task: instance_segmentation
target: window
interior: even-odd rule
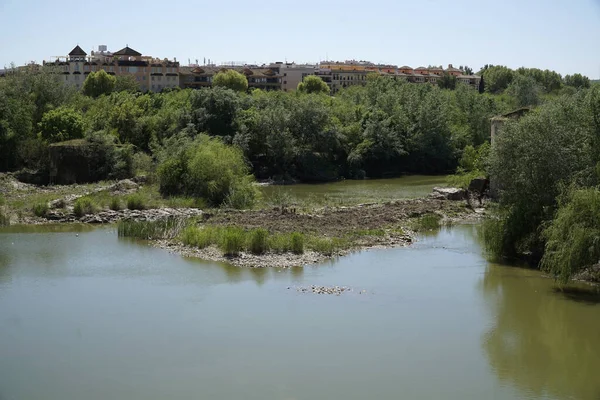
[[[132,73],[137,73],[138,69],[136,66],[131,66],[133,67],[129,67],[129,72]]]
[[[288,76],[287,75],[287,73],[284,73],[284,77]]]
[[[79,71],[80,69],[80,65],[77,63],[75,63],[74,66],[75,71]]]
[[[151,80],[154,81],[155,79],[154,75],[153,77],[152,75]],[[153,86],[154,86],[154,85],[153,84]]]
[[[283,83],[286,84],[287,84],[287,81],[284,80]]]
[[[144,82],[146,80],[146,76],[143,76],[142,79]]]

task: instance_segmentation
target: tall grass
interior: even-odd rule
[[[127,208],[131,210],[144,210],[146,207],[146,202],[144,198],[139,194],[135,193],[127,197],[126,204],[127,202]]]
[[[114,211],[118,211],[122,209],[122,206],[120,198],[116,197],[113,197],[110,201],[109,208]]]
[[[240,228],[231,227],[227,227],[221,234],[221,239],[219,243],[220,248],[225,256],[237,256],[240,252],[244,250],[247,239],[246,236],[246,232]]]
[[[118,236],[123,237],[130,237],[147,240],[152,239],[171,239],[177,237],[190,223],[189,219],[172,217],[153,221],[120,221],[118,225]]]
[[[291,248],[292,252],[296,254],[300,254],[304,253],[304,235],[300,233],[296,232],[295,232],[290,235]]]
[[[441,216],[436,214],[430,213],[429,214],[425,214],[413,220],[411,225],[412,229],[418,232],[431,231],[439,229],[441,225]]]
[[[95,203],[90,197],[84,196],[86,197],[81,197],[76,200],[74,206],[74,212],[76,216],[81,217],[88,214],[92,214],[98,209]]]
[[[256,229],[250,233],[250,237],[249,250],[254,254],[262,254],[266,252],[268,248],[268,243],[267,239],[269,234],[267,230],[263,229]]]
[[[10,223],[10,216],[6,207],[5,206],[5,202],[4,198],[0,195],[0,226],[8,226]]]
[[[47,202],[40,202],[42,203],[38,203],[33,206],[33,212],[36,216],[41,217],[45,217],[49,210],[49,208]]]

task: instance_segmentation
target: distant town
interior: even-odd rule
[[[89,73],[102,70],[109,74],[119,76],[130,76],[138,83],[141,90],[156,92],[171,88],[192,88],[211,87],[214,74],[231,68],[247,76],[249,89],[293,91],[306,76],[313,75],[320,77],[330,88],[332,95],[344,88],[355,85],[364,85],[367,81],[367,74],[377,74],[392,78],[402,78],[411,83],[430,83],[435,85],[440,78],[446,74],[456,77],[457,81],[475,88],[479,87],[481,77],[473,74],[449,64],[446,68],[440,67],[417,67],[375,64],[367,61],[324,61],[317,64],[298,64],[291,62],[276,62],[261,65],[235,64],[216,65],[209,62],[202,65],[197,63],[181,66],[177,59],[172,60],[145,55],[128,46],[115,52],[109,51],[106,45],[101,45],[89,54],[78,45],[63,57],[54,57],[41,65],[33,63],[17,68],[38,68],[42,66],[55,66],[64,77],[64,83],[80,88]],[[0,71],[1,76],[7,71]]]

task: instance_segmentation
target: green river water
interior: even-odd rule
[[[333,183],[313,184],[278,185],[264,186],[262,190],[265,197],[269,198],[278,193],[286,193],[299,202],[306,201],[312,204],[323,202],[349,204],[363,203],[379,201],[387,201],[402,198],[413,198],[424,197],[431,193],[434,186],[446,186],[446,176],[425,176],[414,175],[397,178],[385,179],[347,180]]]
[[[558,293],[553,282],[535,271],[491,264],[482,257],[475,226],[454,226],[423,238],[409,248],[363,251],[326,264],[290,269],[246,269],[181,257],[142,243],[118,238],[114,228],[62,227],[7,228],[0,233],[0,400],[141,399],[390,399],[600,399],[600,299],[582,286]],[[355,289],[338,296],[301,293],[294,288],[312,285],[347,285]]]

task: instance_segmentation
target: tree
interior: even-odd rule
[[[303,82],[299,83],[297,89],[300,92],[307,93],[309,94],[314,93],[319,94],[317,93],[329,94],[330,92],[329,86],[324,82],[321,78],[314,75],[307,75],[303,80]]]
[[[483,94],[485,90],[485,83],[484,78],[482,75],[479,83],[478,92],[481,94]]]
[[[115,84],[114,91],[118,92],[125,91],[132,92],[136,92],[140,91],[140,86],[139,84],[132,75],[121,75],[116,77],[116,81]]]
[[[39,125],[41,137],[50,143],[64,141],[73,139],[82,138],[84,134],[84,124],[81,114],[72,109],[61,107],[45,113]]]
[[[578,73],[577,73],[573,75],[566,75],[564,79],[564,81],[565,85],[577,88],[589,88],[590,86],[590,82],[589,78]]]
[[[506,90],[506,92],[515,98],[517,107],[534,106],[538,104],[540,100],[539,94],[542,89],[535,79],[529,76],[517,75],[516,76],[513,81]]]
[[[490,67],[485,67],[481,75],[485,78],[486,82],[486,90],[491,93],[497,94],[502,92],[509,86],[513,79],[514,75],[514,71],[508,67],[502,66],[488,66]]]
[[[117,80],[115,77],[108,74],[103,70],[96,72],[91,72],[88,76],[84,82],[82,90],[85,95],[96,98],[102,95],[107,95],[111,93],[115,88]]]
[[[455,90],[457,84],[457,80],[456,76],[448,74],[449,73],[444,73],[440,79],[438,81],[438,86],[443,89]]]
[[[227,88],[233,90],[237,92],[246,92],[248,89],[248,80],[243,74],[231,69],[225,71],[221,71],[214,76],[213,81],[213,86]]]
[[[465,75],[473,75],[473,69],[468,66],[465,65],[464,68],[460,68],[464,71]]]

